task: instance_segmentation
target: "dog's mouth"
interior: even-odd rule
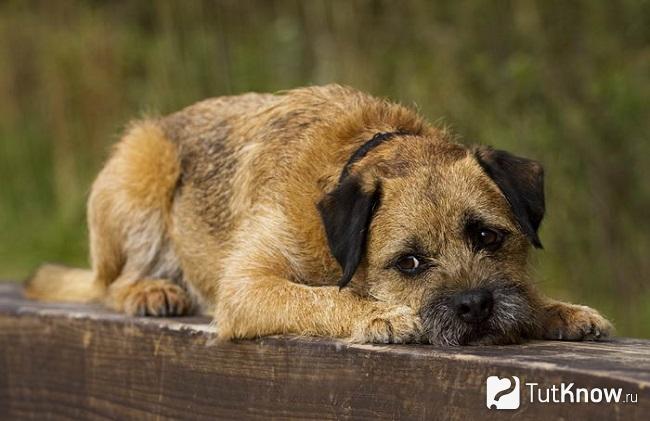
[[[501,281],[480,289],[489,292],[491,298],[489,314],[483,313],[481,317],[475,318],[468,318],[462,313],[463,308],[461,303],[459,311],[458,296],[467,292],[449,290],[438,292],[432,296],[421,311],[426,336],[430,344],[444,346],[483,345],[500,345],[520,343],[530,336],[537,328],[537,317],[524,289],[517,284]]]

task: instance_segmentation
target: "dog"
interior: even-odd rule
[[[51,265],[42,265],[26,283],[26,296],[39,300],[54,301],[100,302],[120,312],[137,316],[178,316],[199,312],[213,315],[220,339],[250,338],[278,334],[338,337],[357,343],[428,343],[440,346],[510,344],[530,339],[597,340],[612,334],[612,324],[590,307],[555,301],[540,294],[529,274],[530,250],[542,247],[538,232],[545,210],[542,166],[537,162],[485,146],[461,146],[447,129],[434,127],[409,108],[346,87],[330,85],[302,88],[274,94],[253,93],[209,99],[162,118],[151,118],[131,123],[93,184],[87,205],[92,271]]]

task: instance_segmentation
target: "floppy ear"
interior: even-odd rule
[[[505,151],[498,150],[485,146],[481,146],[475,149],[475,155],[482,168],[498,186],[506,198],[512,210],[519,227],[535,247],[543,248],[537,233],[545,211],[544,184],[543,168],[539,162],[515,156]]]
[[[372,192],[364,192],[357,177],[346,177],[337,187],[318,203],[318,207],[323,223],[331,252],[341,267],[343,273],[338,285],[342,288],[350,282],[365,252],[367,235],[373,212],[379,202],[380,190],[378,184]]]

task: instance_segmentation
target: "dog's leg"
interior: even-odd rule
[[[337,287],[314,287],[292,282],[297,276],[285,254],[277,251],[278,237],[274,234],[271,240],[263,235],[269,232],[269,223],[262,228],[250,226],[242,231],[247,234],[240,240],[230,257],[226,259],[224,274],[219,284],[215,318],[220,338],[226,339],[255,337],[274,334],[292,334],[316,336],[346,337],[355,342],[397,343],[419,341],[421,333],[421,321],[417,313],[409,307],[401,305],[391,305],[364,298],[347,289],[341,290]]]
[[[192,309],[192,301],[188,293],[181,285],[183,275],[168,236],[168,230],[173,191],[180,171],[176,148],[165,136],[158,124],[152,121],[146,121],[133,125],[116,148],[111,158],[94,183],[88,206],[91,253],[95,283],[105,290],[103,301],[111,308],[131,315],[172,316],[188,314]]]
[[[340,337],[346,337],[355,342],[397,343],[419,341],[421,325],[419,316],[409,307],[389,305],[364,299],[347,290],[339,291],[338,287],[313,287],[297,284],[269,273],[253,270],[240,272],[235,278],[232,274],[227,278],[222,280],[215,318],[220,338],[250,338],[274,334],[291,334]]]
[[[586,306],[566,303],[550,299],[546,299],[541,306],[541,338],[552,340],[567,340],[571,341],[588,340],[596,340],[608,337],[613,333],[613,325],[595,310]]]
[[[224,262],[224,271],[219,283],[216,305],[215,318],[219,337],[223,339],[250,338],[275,334],[290,334],[349,338],[353,342],[401,343],[418,341],[421,336],[421,320],[416,311],[404,305],[393,305],[364,298],[348,289],[341,290],[333,286],[310,286],[291,281],[302,278],[298,256],[302,249],[293,236],[286,232],[282,213],[268,210],[242,222],[237,232],[233,235],[231,252]]]

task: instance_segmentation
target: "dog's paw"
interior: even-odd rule
[[[401,305],[397,306],[384,305],[380,306],[379,305],[354,325],[351,334],[350,341],[356,343],[400,343],[419,342],[422,336],[422,324],[420,316],[410,307]]]
[[[124,298],[123,309],[127,314],[137,316],[156,316],[160,317],[173,316],[179,316],[187,314],[191,308],[191,301],[186,291],[179,286],[168,281],[162,280],[147,280],[137,281],[130,289]]]
[[[611,323],[602,316],[598,311],[586,306],[561,303],[553,305],[546,309],[546,315],[543,327],[543,338],[551,340],[565,340],[569,341],[598,340],[608,338],[613,332],[613,327]]]

